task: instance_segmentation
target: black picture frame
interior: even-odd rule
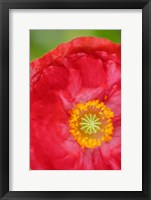
[[[0,96],[1,94],[0,103],[0,130],[1,128],[0,135],[0,195],[1,199],[48,199],[94,199],[98,198],[102,200],[120,199],[131,200],[133,199],[138,200],[147,200],[151,199],[151,129],[151,123],[149,123],[151,119],[151,57],[150,53],[151,43],[151,0],[61,0],[0,0],[0,15],[1,13],[0,22],[0,44],[2,44],[0,50]],[[142,173],[143,175],[142,180],[142,184],[143,188],[142,191],[111,191],[107,192],[103,191],[88,191],[90,192],[83,191],[79,192],[71,191],[63,191],[65,192],[57,191],[58,192],[52,191],[43,192],[39,191],[9,191],[9,9],[142,9],[142,52],[142,59],[143,57],[142,66],[142,76],[143,80],[142,91],[143,94],[142,99],[143,105],[142,116],[143,120],[142,137],[143,156],[142,161]]]

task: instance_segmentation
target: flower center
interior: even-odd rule
[[[80,103],[75,106],[70,112],[69,126],[69,130],[72,135],[76,141],[80,144],[81,147],[94,148],[101,145],[103,141],[104,142],[108,142],[112,139],[113,129],[112,119],[114,114],[113,113],[110,108],[109,108],[102,102],[97,101],[99,100],[92,100],[94,101],[89,101],[85,103]]]
[[[90,135],[94,133],[97,133],[98,130],[100,130],[101,124],[99,117],[96,116],[96,114],[94,114],[88,113],[90,114],[85,114],[81,119],[80,126],[81,124],[81,131],[82,129],[85,133]]]

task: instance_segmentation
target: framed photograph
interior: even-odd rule
[[[1,179],[0,190],[1,199],[62,199],[66,198],[81,199],[134,199],[151,200],[151,179],[150,172],[151,152],[150,147],[151,143],[150,128],[150,81],[151,77],[150,70],[150,14],[151,4],[149,0],[144,1],[140,0],[122,1],[113,0],[85,1],[18,0],[2,1],[0,5],[2,15],[0,23],[1,27],[1,37],[2,46],[0,56],[1,65],[0,69],[1,79],[1,118],[0,122],[1,132],[1,162],[0,175]]]

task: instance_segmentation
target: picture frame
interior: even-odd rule
[[[151,36],[150,34],[151,28],[150,22],[151,18],[151,4],[150,0],[130,0],[98,0],[84,0],[80,1],[76,0],[67,0],[63,1],[57,0],[44,0],[46,1],[38,0],[1,0],[0,9],[1,9],[0,28],[0,37],[2,45],[1,47],[0,58],[1,65],[0,70],[1,88],[0,92],[1,94],[0,105],[1,110],[0,125],[1,130],[0,137],[1,135],[0,143],[1,141],[0,156],[0,178],[1,176],[0,185],[0,195],[1,199],[64,199],[68,198],[73,199],[96,199],[96,198],[109,200],[110,199],[140,199],[144,200],[147,199],[151,199],[151,153],[151,132],[150,134],[151,127],[150,123],[151,103],[151,73],[150,66],[151,62],[150,58]],[[142,78],[143,82],[142,89],[143,94],[142,99],[143,105],[142,116],[143,120],[142,121],[143,124],[142,133],[142,191],[44,191],[9,191],[9,122],[9,105],[10,101],[9,96],[10,89],[9,84],[9,35],[10,37],[9,28],[9,9],[142,9],[142,70]]]

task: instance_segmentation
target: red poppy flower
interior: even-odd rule
[[[120,56],[121,50],[120,44],[116,44],[106,39],[90,37],[81,37],[60,45],[55,49],[51,51],[42,57],[33,61],[30,68],[31,76],[30,82],[31,87],[30,100],[30,166],[32,170],[117,170],[121,169],[121,110],[120,106],[121,98],[121,92],[120,88],[121,82],[120,78],[121,74]]]

